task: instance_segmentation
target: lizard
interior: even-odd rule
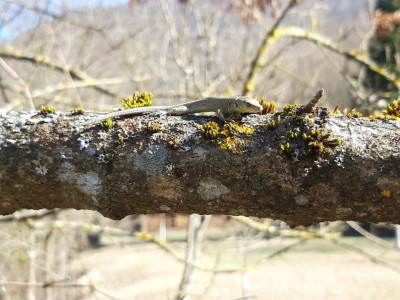
[[[150,106],[125,109],[105,114],[82,123],[78,125],[84,126],[97,124],[104,120],[133,115],[155,113],[164,112],[171,115],[184,115],[197,113],[214,112],[217,114],[220,119],[224,120],[224,116],[229,115],[251,113],[259,113],[262,111],[262,107],[258,102],[258,101],[248,96],[237,96],[233,97],[219,98],[214,97],[210,97],[197,100],[181,104],[166,106]]]

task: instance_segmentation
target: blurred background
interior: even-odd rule
[[[400,56],[400,0],[311,0],[295,1],[273,0],[121,0],[117,1],[33,0],[0,0],[0,108],[18,110],[38,109],[43,105],[56,107],[57,111],[67,112],[78,107],[98,111],[110,111],[135,91],[152,92],[154,105],[174,104],[208,96],[228,96],[246,93],[275,102],[278,108],[291,103],[306,103],[320,87],[326,89],[321,105],[332,109],[337,106],[361,112],[366,115],[377,113],[399,96]],[[112,221],[95,212],[70,210],[36,211],[24,210],[8,216],[0,216],[0,299],[279,299],[400,299],[400,244],[396,237],[397,226],[389,224],[364,224],[336,222],[324,223],[307,228],[289,229],[285,223],[273,220],[238,217],[164,214],[128,217],[120,221]],[[257,56],[261,57],[256,79],[250,80]],[[262,44],[272,27],[275,35]]]

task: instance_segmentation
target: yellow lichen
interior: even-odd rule
[[[168,141],[168,146],[173,149],[175,150],[179,149],[179,141],[176,139]]]
[[[160,123],[154,122],[150,122],[148,126],[147,127],[147,131],[154,132],[158,132],[162,130],[162,125]]]
[[[236,122],[231,122],[224,124],[224,125],[221,131],[221,134],[227,136],[231,136],[235,134],[236,133],[253,134],[254,133],[254,129],[253,127],[249,127],[244,125],[240,125]]]
[[[219,133],[219,126],[216,122],[212,121],[210,121],[200,126],[199,125],[200,130],[201,130],[204,137],[208,139],[216,139]]]
[[[387,197],[387,198],[391,196],[391,194],[390,190],[383,190],[381,193],[382,196]]]
[[[55,107],[49,106],[41,106],[40,111],[41,114],[46,115],[52,113],[50,114],[54,114],[56,110]]]
[[[234,154],[243,154],[243,145],[246,144],[247,144],[251,141],[247,140],[241,140],[234,136],[229,136],[224,139],[218,142],[221,146],[220,147],[225,150],[232,150],[230,151]]]
[[[137,91],[135,91],[132,97],[129,97],[122,100],[122,108],[125,109],[133,108],[137,107],[150,106],[152,105],[152,94],[147,92],[144,92],[140,93]]]

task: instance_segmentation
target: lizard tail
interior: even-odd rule
[[[95,124],[97,124],[107,119],[112,119],[124,116],[132,115],[145,114],[156,112],[166,111],[167,113],[170,109],[171,111],[171,106],[153,106],[155,107],[149,106],[151,107],[147,106],[145,107],[141,107],[121,110],[105,114],[89,120],[79,124],[79,125],[84,126]]]

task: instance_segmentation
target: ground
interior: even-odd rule
[[[283,239],[279,238],[271,240],[259,239],[236,239],[232,238],[221,242],[205,242],[201,264],[219,269],[241,269],[245,260],[250,267],[245,274],[244,282],[248,281],[248,299],[381,299],[400,299],[400,273],[375,263],[357,253],[344,249],[325,240],[315,239],[295,247],[284,253],[269,260],[263,259],[271,252],[296,241],[295,239]],[[89,272],[81,281],[90,279],[98,289],[118,299],[173,299],[181,278],[183,264],[153,244],[136,244],[132,245],[106,247],[81,253],[79,261]],[[212,274],[208,272],[196,272],[194,279],[195,285],[191,299],[242,299],[242,277],[240,272]],[[363,238],[341,238],[346,242],[361,248],[393,265],[400,266],[400,252],[383,248]],[[111,299],[97,291],[83,299]],[[183,256],[184,250],[184,243],[175,243],[171,245],[176,252]],[[219,254],[218,264],[214,262]]]

